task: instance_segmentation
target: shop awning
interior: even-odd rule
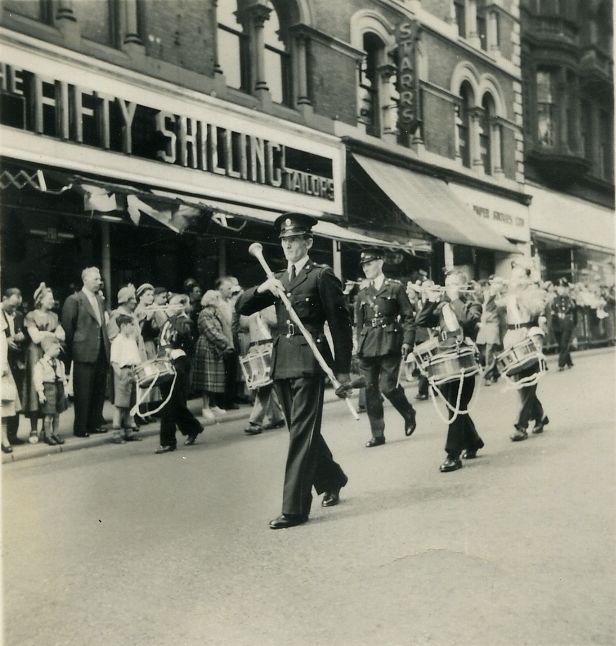
[[[530,225],[532,234],[536,237],[544,238],[572,246],[585,246],[608,252],[613,254],[615,250],[615,211],[572,196],[565,195],[538,186],[528,185],[528,191],[533,197],[530,207]]]
[[[243,218],[255,222],[272,224],[281,213],[279,212],[232,203],[223,202],[211,199],[184,195],[179,195],[165,191],[153,190],[153,194],[168,198],[177,197],[188,203],[210,211],[216,214]],[[396,247],[412,251],[412,244],[404,242],[397,243],[382,240],[353,231],[331,222],[320,220],[312,230],[316,235],[339,241],[369,246]]]
[[[511,253],[519,253],[518,248],[484,222],[461,200],[457,197],[444,181],[433,177],[360,155],[354,154],[354,158],[375,183],[407,217],[428,233],[445,242]]]

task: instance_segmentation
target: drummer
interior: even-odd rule
[[[465,275],[460,270],[447,270],[444,293],[437,287],[427,292],[427,299],[414,324],[421,327],[431,327],[440,326],[439,345],[439,352],[450,351],[461,345],[471,345],[476,333],[482,310],[481,304],[471,297],[467,301],[460,293],[467,281]],[[476,429],[473,421],[468,413],[459,413],[453,420],[454,414],[449,410],[450,421],[445,449],[447,455],[446,459],[440,466],[440,471],[446,473],[462,468],[461,453],[465,459],[473,459],[484,444]],[[461,410],[467,410],[475,388],[475,376],[466,376],[462,374],[460,378],[440,386],[442,394],[451,407]]]
[[[505,298],[507,317],[507,331],[504,336],[503,343],[505,351],[530,337],[539,350],[543,344],[544,331],[539,325],[545,306],[547,295],[545,291],[531,282],[531,268],[519,261],[513,261],[508,291]],[[518,390],[520,397],[520,409],[510,439],[515,442],[522,441],[528,438],[527,430],[531,421],[534,422],[532,433],[541,433],[549,421],[537,396],[537,382],[524,386]],[[517,380],[534,376],[541,369],[538,362],[515,375]]]
[[[381,393],[391,402],[403,419],[405,434],[409,437],[416,428],[415,411],[399,382],[401,363],[410,350],[413,331],[413,310],[403,285],[398,281],[386,278],[383,273],[384,255],[380,248],[370,248],[361,252],[360,262],[367,280],[361,286],[355,302],[355,317],[357,340],[357,352],[360,362],[360,371],[366,385],[366,405],[372,436],[365,445],[368,449],[385,444],[384,430],[385,426]]]

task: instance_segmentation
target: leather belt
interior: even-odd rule
[[[531,327],[531,322],[524,322],[526,323],[512,324],[508,324],[507,327],[508,330],[515,330],[527,328]]]
[[[395,323],[394,319],[390,319],[382,317],[376,317],[378,318],[373,318],[366,321],[367,327],[380,327],[380,326],[384,327],[391,324]]]
[[[250,342],[249,347],[267,344],[271,344],[273,339],[269,338],[271,339],[264,339]]]

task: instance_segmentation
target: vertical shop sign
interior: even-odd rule
[[[417,21],[406,21],[399,24],[397,32],[399,104],[398,127],[402,133],[413,134],[422,122],[418,66],[418,41],[420,36],[421,26]]]

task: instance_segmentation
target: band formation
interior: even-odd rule
[[[486,308],[506,308],[507,324],[503,352],[489,357],[485,370],[481,369],[475,341],[484,306],[468,286],[464,274],[454,269],[446,270],[442,287],[429,280],[415,286],[422,304],[416,315],[403,284],[383,275],[384,252],[377,248],[363,250],[360,261],[366,279],[360,283],[354,305],[355,337],[352,332],[351,313],[342,286],[330,267],[314,263],[308,256],[312,243],[311,229],[317,220],[301,214],[284,214],[274,223],[289,267],[273,275],[258,244],[250,248],[268,274],[267,281],[240,294],[236,307],[240,314],[249,315],[275,305],[278,331],[267,354],[261,351],[244,358],[247,374],[254,374],[254,385],[272,382],[284,411],[290,435],[283,490],[282,514],[270,522],[271,529],[291,527],[308,521],[312,500],[312,489],[322,495],[322,507],[336,506],[348,477],[334,459],[321,433],[325,379],[329,376],[339,397],[347,398],[354,388],[360,388],[360,405],[365,406],[372,436],[365,446],[372,449],[386,443],[383,397],[387,398],[401,417],[400,429],[410,437],[417,427],[416,413],[401,385],[402,376],[414,370],[420,374],[420,397],[430,398],[448,430],[445,446],[446,457],[439,469],[443,474],[462,468],[462,459],[473,459],[485,445],[471,417],[483,372],[486,380],[500,374],[519,397],[519,411],[512,423],[511,441],[525,441],[529,431],[540,434],[549,421],[537,394],[539,380],[547,371],[542,349],[544,330],[541,326],[546,293],[531,282],[529,267],[513,263],[508,283],[494,278]],[[563,330],[573,328],[566,295],[554,303]],[[358,357],[360,378],[350,381],[352,354]]]

